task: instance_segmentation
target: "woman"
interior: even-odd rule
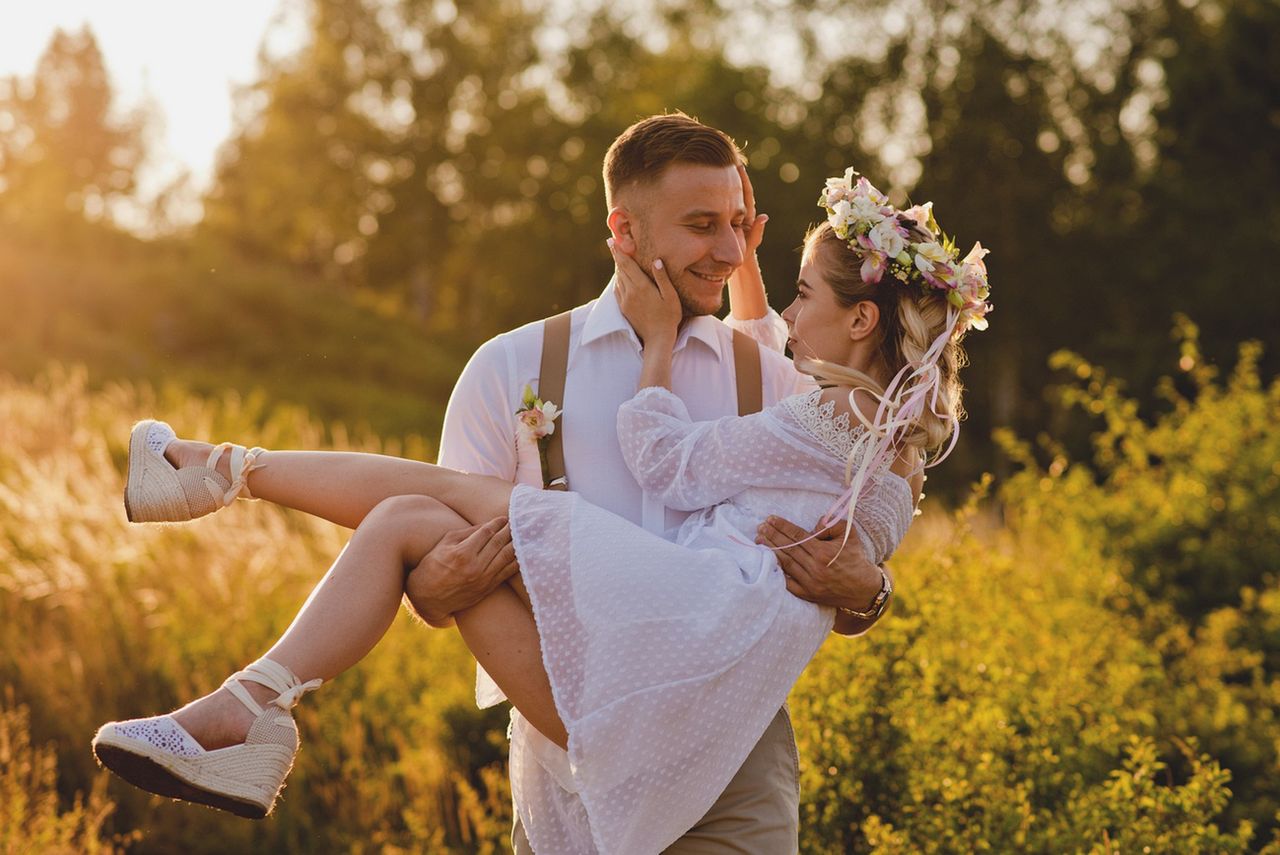
[[[751,540],[766,515],[775,512],[809,525],[845,516],[877,564],[896,547],[912,518],[920,486],[921,454],[946,455],[960,416],[960,337],[988,311],[981,247],[962,262],[941,238],[927,206],[901,213],[853,170],[828,182],[821,200],[829,219],[807,236],[797,299],[785,313],[794,352],[825,387],[750,416],[695,424],[668,386],[681,305],[659,261],[650,280],[632,259],[615,251],[621,308],[645,344],[639,392],[618,411],[619,441],[636,480],[670,507],[698,511],[664,540],[569,493],[545,492],[419,463],[366,455],[213,448],[208,464],[232,450],[223,475],[202,466],[171,466],[163,457],[173,433],[154,421],[135,428],[126,498],[131,519],[164,519],[188,513],[176,504],[229,499],[250,489],[261,498],[296,494],[299,484],[335,483],[350,491],[357,532],[282,638],[266,654],[213,693],[169,715],[104,725],[93,744],[103,764],[142,788],[260,818],[270,811],[297,752],[297,733],[289,711],[301,695],[357,663],[386,631],[398,609],[405,575],[448,530],[507,514],[522,574],[455,619],[477,660],[539,733],[568,753],[529,836],[548,851],[658,852],[702,816],[759,737],[833,624],[833,610],[789,596],[774,554]],[[366,495],[394,496],[369,508]]]

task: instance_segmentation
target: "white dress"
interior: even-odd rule
[[[514,726],[527,729],[511,757],[515,801],[534,851],[551,855],[583,853],[657,854],[693,826],[715,802],[785,701],[792,686],[834,625],[834,611],[791,596],[773,552],[754,543],[757,526],[772,513],[811,529],[843,491],[847,455],[860,425],[850,431],[847,416],[833,417],[834,405],[820,403],[820,391],[790,397],[755,415],[692,423],[683,401],[664,388],[644,388],[617,412],[622,453],[640,485],[676,509],[699,511],[661,538],[572,494],[517,486],[510,500],[510,524],[523,578],[531,598],[556,706],[570,736],[566,754],[517,716]],[[856,510],[854,525],[869,560],[883,562],[900,542],[914,514],[909,483],[887,470],[873,474]]]

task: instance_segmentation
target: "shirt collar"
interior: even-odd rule
[[[616,297],[616,276],[608,284],[591,309],[585,322],[579,344],[585,345],[611,334],[619,333],[628,336],[639,350],[639,340],[634,331],[623,315]],[[699,341],[709,348],[718,360],[723,357],[717,319],[710,316],[699,316],[689,320],[682,325],[675,346],[677,351],[684,347],[690,339]]]

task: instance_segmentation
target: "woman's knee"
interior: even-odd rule
[[[394,549],[399,555],[406,569],[416,565],[436,544],[443,533],[449,528],[465,523],[448,506],[431,497],[422,495],[399,495],[382,500],[370,512],[357,530]]]
[[[409,538],[417,538],[433,527],[430,522],[446,515],[456,516],[448,506],[431,497],[422,495],[399,495],[384,499],[371,510],[359,527],[362,531],[376,531],[379,537],[402,541]]]

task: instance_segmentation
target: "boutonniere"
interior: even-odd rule
[[[521,406],[516,412],[518,430],[526,440],[536,442],[539,454],[540,465],[543,478],[544,487],[550,486],[547,482],[548,473],[547,450],[549,439],[555,430],[555,420],[564,412],[551,401],[544,401],[537,397],[531,386],[527,384],[524,390]]]

